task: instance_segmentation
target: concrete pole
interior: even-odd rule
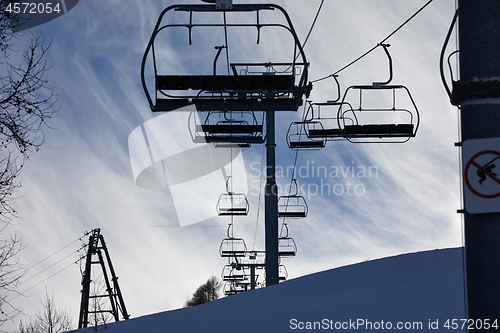
[[[462,141],[487,138],[500,138],[500,0],[459,0],[460,83],[454,90],[454,94],[461,107],[461,123]],[[468,311],[468,319],[488,319],[492,322],[496,319],[500,320],[500,213],[478,214],[470,214],[465,212],[464,217]]]

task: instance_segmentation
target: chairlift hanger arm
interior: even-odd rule
[[[391,58],[390,54],[388,50],[388,47],[390,47],[390,44],[381,44],[383,43],[377,45],[382,46],[388,58],[389,62],[389,78],[387,81],[383,82],[374,82],[373,85],[378,87],[379,86],[383,86],[388,84],[392,81],[393,75],[392,56]]]

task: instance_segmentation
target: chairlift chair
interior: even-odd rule
[[[226,193],[221,194],[216,205],[216,211],[219,216],[244,216],[248,215],[249,209],[249,204],[246,195],[242,193],[238,193],[230,191],[229,187],[229,183],[230,177],[228,177],[226,181]]]
[[[289,148],[293,150],[312,149],[321,149],[325,147],[326,142],[325,138],[321,137],[311,137],[308,133],[315,130],[323,130],[323,127],[321,123],[317,121],[301,121],[299,122],[292,122],[289,127],[286,138]]]
[[[329,101],[322,103],[310,103],[310,112],[312,121],[317,121],[322,125],[315,128],[311,128],[306,132],[309,138],[318,140],[321,139],[328,141],[341,141],[345,140],[345,133],[344,129],[345,125],[353,125],[357,124],[357,119],[354,113],[350,114],[346,112],[338,116],[338,109],[345,105],[349,105],[348,102]]]
[[[304,197],[298,194],[298,189],[297,180],[293,178],[293,185],[295,185],[295,192],[292,194],[281,196],[278,199],[278,217],[283,218],[306,218],[308,211],[308,207],[306,201]]]
[[[296,255],[297,251],[297,247],[295,242],[294,239],[288,236],[288,227],[285,223],[284,226],[286,229],[286,234],[283,236],[278,238],[278,255],[281,257],[293,257]]]
[[[227,237],[223,239],[219,248],[219,253],[221,257],[245,257],[247,253],[247,249],[245,241],[241,238],[237,238],[233,236],[232,231],[233,223],[229,223],[227,230]]]
[[[228,264],[230,265],[225,265],[222,271],[221,276],[222,280],[225,281],[243,281],[246,276],[244,269],[233,264]]]
[[[229,281],[225,283],[223,289],[225,297],[226,296],[234,295],[243,292],[247,291],[250,284],[248,283],[243,283],[235,281]]]
[[[263,120],[258,120],[253,111],[211,111],[205,114],[199,111],[197,117],[192,111],[189,117],[189,123],[194,125],[188,126],[194,143],[214,143],[218,147],[248,147],[253,143],[263,143]],[[206,118],[200,123],[198,123],[198,116],[203,116]]]
[[[383,48],[389,60],[390,78],[385,82],[375,82],[371,85],[359,85],[351,86],[345,91],[341,106],[338,111],[338,117],[340,125],[344,131],[345,138],[351,142],[407,142],[410,138],[415,137],[419,124],[419,113],[416,105],[408,89],[402,85],[392,85],[388,84],[392,81],[392,59],[388,51],[389,44],[380,44]],[[354,95],[359,102],[358,108],[353,108],[351,104],[346,102],[352,97],[348,94]],[[357,121],[356,123],[346,123],[346,114],[354,114]],[[383,106],[378,105],[374,106],[383,96],[387,97],[387,105]],[[371,93],[375,96],[370,102],[366,95]]]
[[[219,253],[221,257],[245,257],[247,252],[247,248],[245,242],[242,238],[229,237],[223,239],[219,248]]]
[[[279,281],[284,281],[288,279],[288,273],[286,267],[283,265],[279,265],[279,269],[278,273]]]
[[[172,111],[194,103],[199,111],[268,111],[296,111],[301,104],[303,96],[311,88],[308,84],[308,64],[304,51],[288,14],[282,7],[274,4],[234,4],[231,8],[217,9],[215,5],[197,4],[176,4],[168,7],[161,12],[145,51],[141,66],[141,79],[144,90],[152,111]],[[272,29],[288,37],[290,54],[286,59],[291,61],[271,61],[266,57],[253,60],[255,52],[246,52],[235,55],[243,61],[231,62],[228,40],[235,41],[249,47],[249,42],[257,46],[261,41],[262,31]],[[186,31],[189,49],[178,47],[174,50],[180,53],[173,57],[187,61],[194,54],[201,52],[211,38],[219,37],[224,40],[224,45],[215,45],[212,74],[200,74],[199,58],[193,64],[181,67],[168,62],[161,52],[171,43],[168,37],[174,32]],[[242,29],[255,30],[257,38],[247,41],[244,37],[251,34],[234,34]],[[219,58],[226,58],[227,74],[221,74],[216,68]],[[272,11],[280,15],[281,22],[268,22],[271,15],[260,15]],[[190,73],[174,74],[173,68],[190,68]],[[212,64],[203,71],[211,71]],[[198,38],[196,34],[202,34],[204,38]],[[219,57],[224,51],[227,57]],[[245,14],[249,19],[240,19]],[[166,40],[167,46],[161,47]]]

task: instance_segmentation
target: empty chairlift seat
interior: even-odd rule
[[[307,132],[308,137],[312,139],[322,139],[326,141],[340,141],[345,140],[345,132],[343,126],[348,125],[353,125],[357,124],[357,120],[354,114],[341,113],[339,116],[338,110],[342,107],[343,103],[348,105],[347,101],[346,103],[331,101],[332,102],[320,103],[311,103],[310,112],[311,120],[322,124],[313,128],[309,128]]]
[[[389,79],[384,82],[375,82],[371,85],[355,85],[346,89],[342,100],[342,104],[338,112],[338,118],[345,120],[341,127],[343,127],[345,138],[352,142],[405,142],[416,135],[419,124],[419,113],[416,105],[408,89],[402,85],[390,85],[393,77],[392,64],[392,59],[388,50],[389,44],[378,44],[384,49],[389,61]],[[351,114],[355,117],[357,123],[345,123],[346,116]],[[358,101],[357,107],[352,106],[353,101]]]
[[[370,86],[352,86],[347,89],[344,96],[344,100],[359,100],[359,104],[354,109],[351,104],[344,104],[339,110],[339,119],[343,119],[343,129],[345,138],[352,142],[405,142],[416,135],[419,124],[419,113],[414,101],[409,91],[406,87],[399,85],[374,85]],[[357,119],[355,124],[351,122],[347,123],[344,119],[353,118]]]
[[[240,193],[229,192],[221,194],[218,200],[216,208],[218,216],[244,216],[248,215],[249,210],[249,206],[247,198],[244,194]]]
[[[299,122],[292,122],[289,127],[287,134],[287,143],[290,149],[294,150],[311,149],[320,149],[325,147],[326,141],[325,137],[319,136],[314,137],[310,135],[311,131],[319,130],[323,130],[322,124],[317,121],[303,121]]]
[[[247,276],[244,269],[235,265],[225,265],[221,274],[221,277],[223,281],[243,281]]]
[[[297,179],[292,179],[290,186],[290,190],[289,195],[281,196],[278,199],[278,217],[283,218],[306,218],[308,211],[308,207],[306,201],[304,197],[298,194],[298,186]],[[288,228],[287,231],[288,234]]]
[[[230,237],[223,239],[219,248],[219,253],[221,257],[242,257],[246,256],[247,250],[246,244],[242,238]]]
[[[308,211],[308,207],[304,197],[294,194],[295,195],[280,196],[278,200],[278,217],[283,218],[306,218]]]
[[[220,111],[224,110],[243,111],[296,111],[301,104],[303,96],[308,91],[308,63],[303,49],[289,16],[282,7],[272,4],[234,4],[231,9],[223,11],[217,10],[215,5],[199,4],[181,4],[170,6],[161,12],[146,48],[141,65],[141,79],[144,90],[152,111],[172,111],[194,103],[199,111]],[[266,33],[283,42],[282,52],[269,55],[266,51],[273,46],[273,39],[260,37]],[[178,40],[181,36],[185,36],[187,47]],[[171,59],[180,59],[181,64],[173,63]],[[200,58],[191,56],[195,53],[204,55]],[[174,55],[165,58],[166,50]],[[189,69],[180,73],[174,71],[183,68]],[[262,12],[272,12],[272,15],[261,15]],[[174,38],[177,45],[171,44]]]
[[[239,111],[235,112],[229,111],[224,112],[220,111],[212,111],[207,113],[199,112],[196,115],[193,111],[189,117],[191,137],[195,143],[212,143],[216,144],[220,147],[225,144],[229,147],[233,146],[244,147],[248,147],[254,143],[263,143],[263,116],[258,120],[254,112],[250,111]],[[200,121],[198,117],[205,117]]]
[[[287,280],[288,276],[288,273],[286,267],[283,265],[279,265],[279,271],[278,273],[279,281],[283,281]]]
[[[287,236],[285,237],[280,237],[278,240],[278,255],[281,257],[293,257],[296,255],[297,251],[297,247],[295,241],[291,238]]]

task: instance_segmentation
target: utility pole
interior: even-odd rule
[[[488,159],[494,158],[495,152],[500,152],[500,146],[491,138],[500,138],[500,0],[459,0],[460,81],[454,85],[453,95],[454,103],[461,106],[460,112],[462,153],[466,152],[466,144],[480,147],[483,142],[492,141],[494,149],[490,147],[473,155],[468,159],[464,154],[464,200],[465,204],[464,221],[466,270],[467,302],[468,319],[482,320],[484,329],[485,320],[489,318],[490,324],[496,319],[500,320],[500,206],[491,199],[471,196],[469,199],[466,195],[466,191],[473,191],[475,186],[477,195],[485,186],[467,179],[474,173],[467,174],[467,165],[474,164],[476,173],[483,172],[483,177],[493,184],[498,181],[496,174],[500,175],[500,162],[496,169],[486,169],[484,162],[474,162],[474,157],[483,154],[492,154]],[[487,212],[480,212],[474,207],[476,201],[490,203],[494,206]],[[498,184],[498,193],[500,196],[500,184]]]

